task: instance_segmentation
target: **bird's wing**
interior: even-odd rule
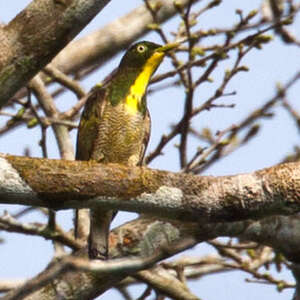
[[[77,137],[76,156],[76,160],[88,160],[90,159],[94,141],[96,140],[98,133],[97,128],[102,116],[105,103],[105,88],[94,87],[92,90],[88,98],[83,111],[80,122]]]

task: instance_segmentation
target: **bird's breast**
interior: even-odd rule
[[[143,115],[138,112],[134,114],[125,106],[127,105],[122,103],[116,106],[107,105],[103,112],[98,129],[98,137],[95,146],[96,152],[94,150],[95,156],[101,157],[101,161],[105,163],[111,162],[133,165],[138,164],[141,158],[144,137],[146,129],[145,126],[145,119]],[[92,158],[98,160],[97,157]]]

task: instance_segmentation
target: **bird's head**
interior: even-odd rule
[[[159,51],[163,48],[161,45],[146,41],[136,43],[129,48],[124,56],[121,61],[119,68],[128,68],[143,69],[146,64],[150,61],[153,68],[156,69],[161,62],[165,54],[165,51]]]
[[[175,48],[177,44],[163,46],[147,41],[142,41],[131,46],[124,55],[120,63],[111,85],[110,86],[110,91],[109,98],[112,105],[116,105],[123,100],[134,114],[139,108],[143,106],[142,111],[145,111],[145,103],[142,103],[150,79],[162,61],[167,51]]]

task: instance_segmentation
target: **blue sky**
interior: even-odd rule
[[[240,74],[228,85],[227,92],[236,91],[237,95],[221,99],[218,103],[235,103],[235,109],[217,109],[202,114],[192,124],[197,128],[203,128],[209,126],[216,132],[240,121],[251,111],[257,108],[274,95],[276,83],[280,82],[284,83],[293,76],[299,68],[299,49],[293,46],[286,46],[276,37],[274,42],[260,50],[254,50],[243,62],[250,68],[249,72]],[[272,110],[276,113],[274,119],[267,119],[259,122],[262,129],[258,136],[248,144],[211,167],[204,173],[211,175],[223,175],[249,172],[276,164],[288,153],[292,151],[294,145],[299,144],[299,134],[294,122],[282,108],[278,106]],[[51,243],[38,238],[26,237],[21,235],[1,233],[0,237],[8,238],[5,244],[0,246],[0,278],[20,278],[32,276],[41,270],[48,263],[52,253]],[[200,298],[208,300],[226,299],[235,300],[242,299],[249,300],[255,298],[281,300],[291,298],[291,291],[277,292],[273,286],[244,283],[245,276],[238,272],[221,275],[211,276],[192,283],[191,288]],[[163,92],[155,93],[148,99],[149,107],[152,118],[152,134],[148,151],[153,150],[159,139],[162,132],[168,133],[171,124],[178,120],[183,106],[183,94],[182,90],[174,88]],[[247,12],[257,7],[261,1],[256,0],[248,1],[231,0],[224,3],[201,18],[196,28],[224,27],[231,26],[232,20],[239,21],[234,9],[240,8]],[[37,144],[40,137],[39,129],[28,130],[24,127],[2,137],[0,145],[0,152],[22,155],[24,147],[29,146],[31,150],[32,156],[41,156],[41,151]],[[120,7],[120,1],[111,1],[103,11],[80,33],[79,37],[88,34],[129,11],[143,2],[138,0],[126,1],[126,7]],[[179,140],[173,140],[164,151],[165,155],[160,157],[152,163],[150,167],[174,171],[178,171],[178,154],[174,145]],[[8,22],[31,1],[8,1],[0,0],[0,21]],[[94,84],[102,80],[110,71],[116,67],[122,53],[85,80],[83,84],[86,90],[90,89]],[[196,103],[201,103],[209,97],[214,89],[214,84],[207,84],[200,87],[196,94]],[[300,103],[296,96],[300,93],[298,84],[287,94],[287,98],[294,107],[300,110]],[[223,76],[225,69],[232,65],[232,60],[221,62],[213,76],[216,82]],[[58,158],[57,146],[52,134],[48,140],[50,158]],[[71,226],[72,212],[60,212],[59,216],[65,227]],[[165,27],[166,32],[177,29],[178,20],[170,20]],[[192,255],[210,252],[210,248],[198,245]],[[160,39],[156,33],[147,34],[145,39],[160,43]],[[42,220],[39,214],[31,214],[23,220],[30,221]],[[166,71],[170,64],[167,58],[159,69],[158,73]],[[122,223],[129,214],[119,214],[115,224]],[[115,291],[109,291],[100,299],[108,299],[117,295]],[[287,271],[276,276],[292,280]],[[299,36],[299,19],[298,26],[294,26],[290,29]],[[191,150],[197,147],[196,141],[191,139]],[[75,144],[76,131],[72,131],[72,136]],[[64,99],[64,104],[69,103],[68,94]],[[0,207],[0,213],[8,207]],[[133,293],[141,291],[135,287]]]

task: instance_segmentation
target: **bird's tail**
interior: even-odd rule
[[[107,259],[108,255],[108,240],[109,234],[110,224],[112,220],[116,214],[116,212],[111,210],[103,210],[103,208],[95,208],[90,210],[90,229],[88,247],[89,245],[89,257],[92,259]]]

